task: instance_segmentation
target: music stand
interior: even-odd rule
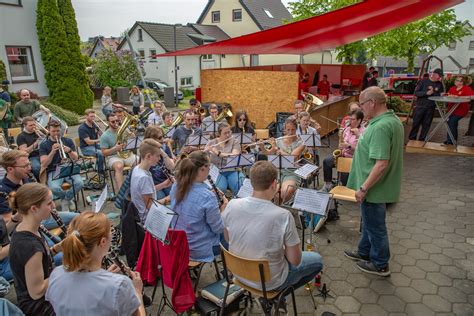
[[[283,155],[280,154],[276,155],[268,155],[268,161],[270,162],[278,169],[279,173],[279,180],[280,188],[278,194],[279,195],[279,199],[278,204],[282,203],[281,202],[281,198],[282,194],[281,195],[282,170],[287,169],[294,169],[295,167],[295,157],[291,155]]]
[[[222,166],[218,169],[223,172],[235,170],[235,171],[240,172],[240,171],[235,169],[253,165],[255,161],[255,156],[252,154],[237,154],[239,155],[234,155],[221,158],[219,165]],[[234,195],[236,195],[240,189],[240,180],[239,178],[238,184],[239,186],[237,192],[233,192]]]
[[[186,139],[186,141],[183,147],[190,146],[198,147],[199,148],[201,146],[205,146],[209,141],[209,136],[207,135],[189,135]]]
[[[212,121],[210,122],[202,122],[201,125],[201,129],[203,133],[214,135],[218,132],[218,125],[221,123],[217,121]]]
[[[96,213],[100,212],[103,208],[106,202],[108,194],[108,188],[106,184],[102,192],[99,197],[94,203],[94,212]]]
[[[135,136],[137,137],[130,138],[126,140],[126,145],[124,149],[124,151],[133,151],[137,149],[143,141],[144,137],[145,136]]]
[[[175,216],[176,218],[172,229],[174,229],[179,215],[167,207],[161,204],[157,200],[152,200],[152,203],[147,213],[147,214],[144,226],[145,230],[156,240],[164,245],[170,245],[171,241],[168,237],[168,231]],[[164,279],[162,274],[163,269],[161,261],[159,246],[157,248],[158,270],[161,280],[162,296],[158,308],[158,314],[159,316],[166,306],[170,307],[175,312],[176,312],[165,291]],[[153,300],[158,286],[157,282],[152,294],[152,302]]]
[[[73,192],[74,200],[76,211],[78,210],[77,203],[74,181],[73,182],[72,176],[80,174],[81,170],[81,165],[71,160],[69,163],[61,165],[62,164],[58,164],[52,176],[52,180],[66,179],[70,180]]]
[[[177,128],[176,126],[173,126],[165,133],[164,138],[172,138],[172,137],[174,133]]]

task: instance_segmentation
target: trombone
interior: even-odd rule
[[[97,115],[95,115],[94,126],[95,124],[96,129],[100,131],[100,132],[102,135],[109,126],[108,125],[108,124]],[[102,125],[103,127],[100,126]]]

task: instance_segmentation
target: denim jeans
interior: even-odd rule
[[[9,282],[12,282],[13,280],[13,275],[10,266],[9,262],[8,257],[7,257],[0,261],[0,276],[4,278]]]
[[[69,190],[65,191],[62,190],[61,186],[63,182],[71,182],[70,177],[53,180],[53,172],[48,172],[48,185],[55,197],[60,198],[61,200],[65,199],[70,201],[74,199],[74,194],[79,192],[83,186],[83,182],[82,178],[79,174],[71,176],[74,187],[74,192],[72,187]]]
[[[107,119],[107,116],[108,114],[113,112],[113,109],[111,105],[110,106],[106,106],[102,108],[102,112]]]
[[[243,182],[243,175],[241,172],[237,171],[223,171],[225,172],[220,172],[220,174],[217,180],[216,186],[223,192],[225,193],[228,188],[231,190],[234,196],[237,195],[238,192]]]
[[[56,267],[62,265],[62,262],[63,254],[64,253],[60,252],[54,256],[54,263]],[[54,242],[47,237],[45,235],[45,238],[49,247],[52,247],[54,244]]]
[[[362,231],[361,238],[359,242],[358,251],[360,256],[368,256],[373,264],[378,268],[385,268],[387,265],[390,258],[389,243],[385,219],[386,215],[386,203],[372,203],[365,201],[361,203]]]
[[[459,121],[463,118],[463,116],[451,115],[448,119],[447,123],[451,132],[453,136],[455,141],[457,141],[458,137],[458,125]],[[447,132],[446,143],[449,144],[453,144],[450,138],[448,133]]]
[[[92,156],[97,158],[97,165],[98,173],[103,174],[104,174],[104,157],[100,148],[98,145],[89,145],[91,146],[81,147],[81,151],[82,155],[87,156]]]
[[[69,224],[79,213],[71,212],[58,212],[59,215],[62,220],[67,227]],[[58,225],[56,221],[50,216],[49,218],[43,221],[42,222],[42,223],[48,230],[53,229],[58,227]]]
[[[159,191],[156,191],[156,199],[159,200],[164,198],[170,194],[171,188],[172,187],[167,187],[169,188],[165,188]]]
[[[322,257],[316,252],[312,252],[304,251],[302,254],[301,262],[297,267],[289,263],[289,270],[288,275],[284,283],[275,290],[280,291],[290,286],[292,286],[295,290],[299,288],[314,279],[317,274],[322,270],[323,265],[322,261]]]
[[[31,165],[32,172],[37,180],[39,180],[40,169],[41,167],[40,160],[39,156],[35,156],[37,157],[33,157],[29,158]]]

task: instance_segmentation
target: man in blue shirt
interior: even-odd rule
[[[85,111],[86,116],[86,120],[80,125],[78,130],[80,142],[80,147],[81,151],[84,156],[92,156],[97,158],[97,168],[99,174],[104,174],[104,157],[99,145],[100,140],[99,139],[100,134],[102,134],[95,120],[96,113],[93,109],[89,109]]]
[[[83,182],[82,177],[78,174],[63,178],[57,178],[54,175],[56,169],[60,167],[64,160],[69,163],[76,161],[78,158],[74,143],[70,138],[61,137],[61,126],[59,122],[52,120],[48,123],[49,137],[41,143],[39,148],[40,158],[42,168],[46,168],[47,174],[47,181],[48,185],[55,196],[60,198],[62,211],[69,211],[69,208],[74,205],[72,201],[74,198],[74,192],[79,192],[83,186]],[[67,182],[71,184],[71,188],[65,190],[61,189],[64,182]],[[62,147],[59,141],[60,139],[62,143]],[[66,157],[61,157],[63,153]]]

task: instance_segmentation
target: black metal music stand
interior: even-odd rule
[[[218,132],[218,125],[221,123],[217,121],[213,121],[211,122],[202,122],[201,124],[201,128],[202,132],[207,134],[214,135]]]
[[[218,167],[221,173],[222,172],[223,172],[235,170],[238,172],[240,172],[240,170],[236,170],[245,167],[253,165],[255,161],[255,158],[253,154],[237,154],[239,155],[235,155],[224,157],[222,157]],[[237,192],[233,192],[233,195],[236,196],[239,190],[241,185],[239,179],[239,186]]]
[[[65,165],[58,165],[59,171],[57,171],[57,174],[53,174],[52,179],[53,180],[65,179],[67,178],[71,183],[72,188],[75,207],[77,212],[78,209],[75,188],[75,184],[73,180],[72,176],[76,175],[80,175],[81,169],[81,165],[76,163],[75,162],[71,160],[71,162]]]
[[[294,169],[295,167],[295,163],[294,156],[290,155],[283,155],[279,154],[277,155],[268,155],[268,161],[269,161],[278,169],[279,185],[280,187],[278,192],[279,198],[278,204],[281,204],[281,200],[282,194],[281,190],[282,180],[282,170],[290,169]]]
[[[196,134],[198,135],[189,135],[186,139],[186,141],[183,147],[190,146],[196,147],[199,148],[202,146],[205,146],[209,141],[210,140],[208,135]]]

